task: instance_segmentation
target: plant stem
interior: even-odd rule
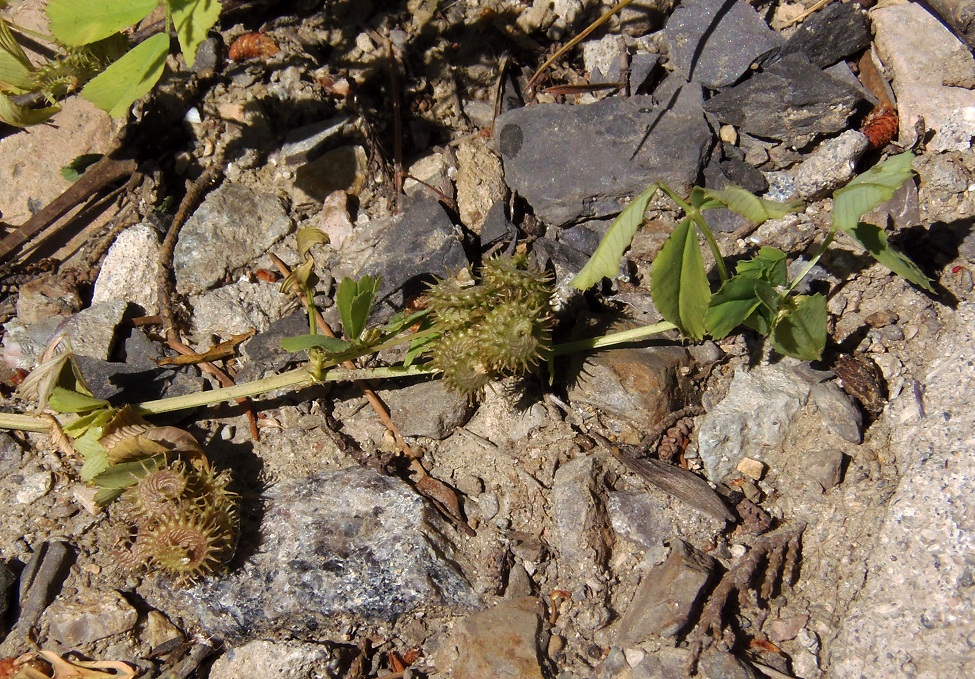
[[[599,349],[642,340],[657,334],[678,328],[668,321],[662,321],[658,323],[598,337],[559,344],[552,348],[552,355],[557,356],[584,351]]]
[[[787,294],[793,291],[798,284],[804,279],[818,262],[834,239],[836,234],[836,227],[833,223],[822,245],[807,265],[797,277],[789,283],[786,292]]]
[[[51,425],[51,421],[44,417],[39,416],[0,412],[0,429],[16,430],[34,432],[49,432]]]

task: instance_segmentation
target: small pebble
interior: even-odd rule
[[[758,460],[751,458],[745,457],[738,463],[737,468],[743,475],[754,480],[760,480],[764,475],[766,468],[765,464]]]
[[[627,663],[631,668],[639,665],[646,656],[645,652],[637,648],[624,648],[623,653]]]
[[[748,551],[746,546],[741,544],[735,544],[730,547],[730,552],[732,556],[736,559],[743,557]]]
[[[15,496],[17,504],[30,504],[47,494],[53,484],[53,478],[50,472],[46,471],[42,471],[31,474],[25,475],[20,487]]]

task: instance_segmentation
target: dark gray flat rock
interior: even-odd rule
[[[723,123],[731,124],[754,136],[784,141],[797,148],[804,147],[816,138],[842,130],[862,97],[854,88],[831,77],[798,52],[787,56],[741,84],[725,90],[706,102],[705,108]]]
[[[526,198],[539,218],[550,224],[562,225],[618,213],[630,199],[655,181],[663,181],[679,192],[684,192],[695,183],[701,165],[711,147],[713,135],[703,115],[701,88],[692,84],[683,87],[666,102],[655,106],[650,96],[635,96],[628,99],[612,98],[590,105],[545,104],[512,110],[498,118],[496,144],[504,162],[505,180],[509,187]]]
[[[822,68],[830,66],[847,57],[862,51],[868,47],[872,39],[869,18],[857,3],[834,2],[809,17],[789,39],[780,53],[782,56],[795,52],[803,52],[813,64]]]
[[[744,75],[752,64],[762,59],[783,45],[784,39],[769,27],[755,9],[745,2],[737,0],[692,0],[682,3],[675,9],[664,29],[664,35],[669,45],[670,63],[686,79],[698,83],[710,89],[718,89],[732,85]]]

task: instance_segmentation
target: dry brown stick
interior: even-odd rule
[[[219,161],[210,166],[189,188],[183,198],[159,251],[159,268],[156,280],[160,314],[164,320],[164,334],[168,339],[179,340],[171,297],[174,293],[173,277],[171,273],[171,265],[180,230],[211,186],[223,176]]]
[[[234,380],[222,370],[210,362],[204,361],[197,364],[200,369],[216,378],[223,388],[235,386]],[[243,407],[248,418],[250,430],[253,440],[259,440],[259,432],[255,415],[248,398],[239,398],[235,401]],[[175,339],[170,338],[166,340],[167,345],[179,354],[186,356],[196,356],[197,352],[187,345]]]
[[[476,534],[462,519],[460,508],[453,491],[427,472],[419,460],[419,456],[405,440],[398,427],[392,419],[385,404],[367,381],[355,381],[360,390],[386,428],[393,436],[398,448],[410,460],[410,467],[417,475],[416,486],[419,492],[430,500],[461,530],[471,536]],[[317,309],[315,309],[316,326],[326,336],[335,337],[334,332]],[[270,251],[268,256],[282,275],[286,277],[292,274],[289,266]],[[343,368],[356,369],[355,364],[350,360],[342,362]]]
[[[111,155],[107,155],[90,167],[82,177],[17,229],[0,240],[0,259],[7,256],[41,231],[49,227],[75,207],[97,192],[136,171],[138,163],[132,158],[116,158]]]

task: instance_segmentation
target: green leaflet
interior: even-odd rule
[[[879,262],[895,273],[930,292],[934,292],[931,281],[913,261],[902,253],[888,245],[888,240],[884,231],[875,225],[859,222],[855,227],[846,232],[852,237],[872,256]]]
[[[199,46],[206,37],[207,33],[216,23],[220,15],[221,7],[219,0],[168,0],[172,15],[177,35],[187,66],[192,67],[195,62],[195,57]]]
[[[651,270],[651,293],[654,304],[665,320],[674,324],[684,336],[695,340],[703,338],[706,331],[705,318],[711,295],[695,226],[690,218],[684,218],[664,243],[660,252],[653,262]]]
[[[826,343],[827,316],[826,299],[821,293],[810,296],[798,296],[789,302],[795,302],[794,308],[780,314],[772,331],[773,347],[781,353],[803,360],[818,360],[821,356]]]
[[[0,17],[0,89],[12,94],[20,94],[30,91],[34,85],[32,75],[35,69],[20,45],[15,38],[6,22]]]
[[[66,45],[78,46],[94,42],[107,37],[139,22],[159,5],[158,0],[49,0],[46,10],[50,23],[50,30],[59,41]]]
[[[762,247],[757,255],[751,259],[740,262],[737,266],[736,270],[738,274],[753,274],[769,282],[774,286],[785,286],[788,282],[787,258],[786,253],[776,248],[770,247]]]
[[[743,274],[739,273],[728,280],[721,287],[712,297],[706,313],[705,322],[708,334],[714,339],[722,339],[743,322],[757,309],[761,302],[756,293],[755,287],[760,281],[759,277],[752,273]]]
[[[344,340],[323,335],[317,334],[306,334],[301,336],[289,337],[281,339],[281,347],[290,352],[304,351],[313,348],[321,348],[330,353],[340,353],[350,348],[351,344]]]
[[[862,215],[890,199],[898,188],[908,179],[913,176],[912,164],[913,154],[906,152],[889,158],[851,180],[846,186],[834,192],[834,202],[832,217],[834,225],[841,230],[850,233],[855,229]]]
[[[124,117],[133,103],[146,94],[161,77],[169,50],[169,36],[163,32],[152,36],[134,48],[92,80],[82,89],[82,96],[115,118]]]
[[[379,285],[380,279],[366,275],[357,281],[349,278],[343,279],[339,284],[335,300],[341,316],[344,331],[348,339],[354,342],[360,338],[367,322],[372,303]]]
[[[613,223],[601,241],[596,251],[580,272],[571,280],[570,285],[577,289],[586,290],[605,278],[613,279],[617,274],[622,256],[643,222],[643,216],[648,204],[658,189],[658,184],[653,184],[648,189],[632,200]]]
[[[108,406],[108,402],[100,399],[55,385],[48,400],[48,405],[57,412],[66,413],[82,413],[101,409]]]
[[[3,94],[0,94],[0,120],[12,126],[19,127],[27,127],[41,123],[47,120],[58,111],[60,110],[60,106],[55,106],[37,109],[33,109],[15,104],[10,98]]]
[[[700,210],[712,209],[718,207],[725,207],[741,215],[750,221],[759,224],[771,219],[779,218],[801,209],[803,204],[800,200],[789,203],[783,203],[759,198],[746,190],[739,187],[731,187],[727,189],[717,190],[696,187],[691,191],[690,202]]]

